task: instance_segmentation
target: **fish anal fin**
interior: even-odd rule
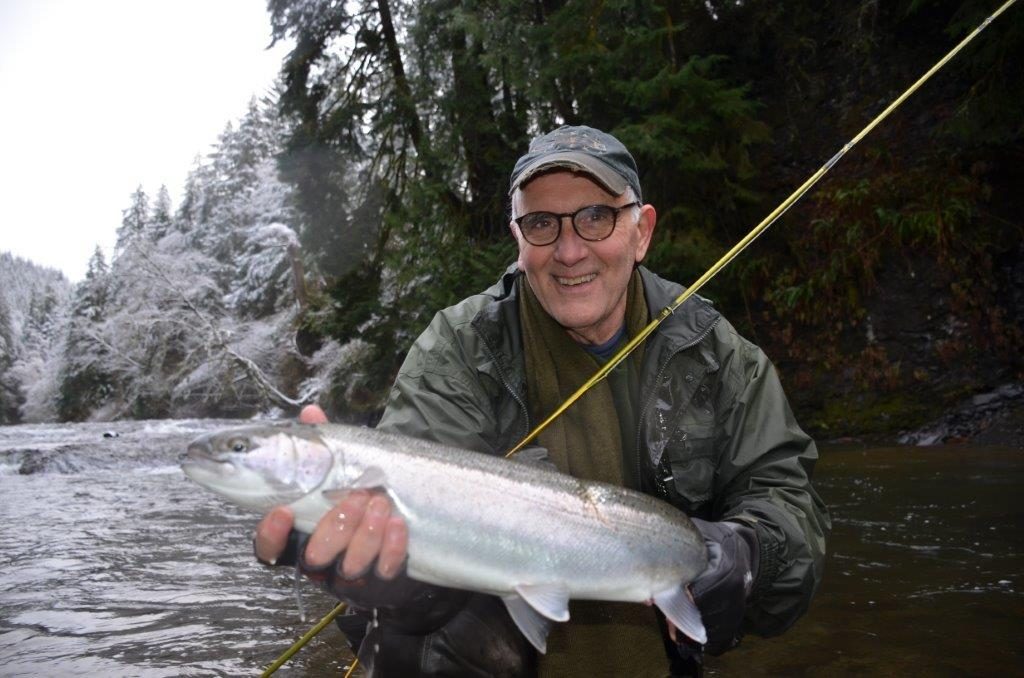
[[[553,621],[564,622],[569,620],[569,590],[563,585],[527,585],[523,584],[514,587],[515,592],[522,598],[535,610],[543,616]]]
[[[530,643],[542,654],[546,652],[546,640],[552,624],[551,620],[543,616],[539,613],[518,594],[511,594],[501,597],[513,621]]]
[[[707,641],[706,631],[703,624],[699,610],[684,585],[680,585],[653,596],[654,603],[676,627],[681,632],[699,644],[704,645]]]

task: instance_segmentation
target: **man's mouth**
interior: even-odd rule
[[[590,274],[574,277],[555,277],[556,281],[561,285],[566,286],[575,286],[589,282],[593,280],[597,277],[597,274],[592,273]]]

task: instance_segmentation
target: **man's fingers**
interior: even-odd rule
[[[379,577],[386,579],[391,579],[397,574],[407,555],[408,539],[408,529],[404,520],[398,516],[391,516],[387,522],[380,552],[378,557],[376,571]]]
[[[352,537],[345,554],[342,566],[342,575],[348,579],[354,578],[364,573],[380,552],[384,537],[384,533],[390,514],[390,500],[384,495],[375,495],[368,503],[361,522]]]
[[[351,492],[320,519],[306,546],[305,561],[309,567],[323,567],[344,553],[341,570],[342,577],[350,579],[360,576],[377,560],[376,573],[384,579],[391,579],[397,574],[407,555],[408,529],[401,516],[391,516],[391,502],[385,494],[373,494],[361,490]]]
[[[324,424],[328,422],[328,418],[322,409],[316,405],[306,405],[301,411],[299,415],[299,422],[303,424]]]
[[[321,567],[331,562],[348,547],[364,518],[371,495],[364,491],[353,491],[322,516],[310,538],[305,551],[305,560],[308,565],[314,567]]]
[[[294,518],[292,510],[285,506],[278,506],[271,510],[260,522],[257,527],[254,545],[257,558],[267,563],[274,564],[286,546],[288,537],[293,525]]]

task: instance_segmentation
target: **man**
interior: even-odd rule
[[[633,487],[666,500],[693,517],[709,548],[710,565],[691,587],[709,635],[706,650],[717,654],[735,646],[746,630],[769,636],[787,629],[806,609],[821,577],[829,516],[809,481],[818,452],[794,420],[773,366],[757,347],[744,340],[708,302],[694,297],[667,319],[635,353],[538,437],[549,462],[568,474]],[[380,428],[493,454],[506,452],[683,290],[640,266],[650,244],[656,221],[655,207],[643,203],[636,165],[628,151],[615,137],[591,128],[565,126],[534,140],[511,174],[511,230],[518,244],[518,261],[495,286],[439,313],[412,347],[394,385]],[[539,670],[542,675],[690,675],[699,671],[700,649],[688,644],[652,607],[574,600],[569,623],[554,627],[545,657],[538,658],[495,597],[428,586],[408,579],[402,572],[408,537],[405,524],[385,495],[353,492],[322,519],[304,547],[296,547],[288,508],[276,508],[259,524],[255,546],[258,558],[268,562],[297,559],[305,572],[360,609],[341,623],[353,641],[365,634],[370,609],[376,608],[377,668],[387,675],[530,675]],[[302,416],[312,424],[324,417],[317,411]]]

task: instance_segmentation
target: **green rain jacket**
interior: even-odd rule
[[[646,341],[640,384],[637,462],[644,490],[665,499],[689,515],[713,521],[735,520],[755,527],[760,545],[758,573],[748,607],[744,630],[767,636],[783,632],[805,612],[822,576],[826,534],[831,527],[827,510],[809,482],[817,456],[816,445],[795,422],[774,367],[760,349],[743,338],[708,302],[694,296],[664,322]],[[531,430],[526,384],[517,297],[521,273],[513,265],[493,287],[440,312],[413,345],[395,381],[379,428],[491,454],[504,454]],[[652,318],[680,294],[684,288],[639,268]]]

